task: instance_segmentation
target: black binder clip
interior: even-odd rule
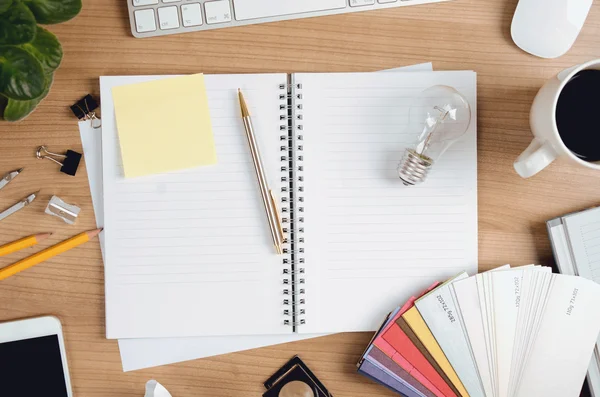
[[[82,154],[69,150],[64,155],[50,152],[47,150],[46,146],[40,146],[36,152],[36,157],[39,159],[47,159],[61,166],[60,171],[68,175],[73,176],[76,174],[82,155]],[[62,162],[56,159],[55,157],[63,159]]]
[[[90,120],[91,126],[95,129],[101,128],[101,120],[96,116],[95,111],[98,107],[97,101],[89,94],[83,98],[70,107],[75,116],[80,120]]]

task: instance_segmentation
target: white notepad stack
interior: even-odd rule
[[[553,249],[555,259],[560,272],[564,274],[581,276],[600,284],[600,207],[580,212],[553,219],[547,222],[548,230]],[[600,396],[600,338],[595,348],[593,357],[590,363],[588,373],[588,380],[591,392],[594,397]]]

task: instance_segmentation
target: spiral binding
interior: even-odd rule
[[[286,214],[286,227],[291,231],[291,257],[283,260],[285,267],[283,271],[284,298],[283,305],[287,307],[282,311],[285,317],[284,324],[291,326],[293,332],[297,332],[298,326],[306,324],[305,316],[305,290],[304,285],[306,280],[304,264],[304,248],[298,245],[304,242],[304,213],[304,208],[298,204],[304,202],[303,193],[304,187],[302,183],[304,179],[302,162],[303,158],[302,134],[303,128],[302,102],[303,96],[301,92],[302,84],[293,82],[293,77],[289,77],[287,84],[281,84],[279,88],[283,91],[278,98],[283,102],[280,106],[280,120],[287,122],[279,127],[281,132],[286,131],[280,137],[281,142],[286,141],[286,145],[279,146],[281,150],[287,154],[281,154],[281,161],[286,164],[280,167],[283,174],[281,178],[282,186],[282,192],[286,195],[282,199],[282,207],[287,207],[281,211]]]

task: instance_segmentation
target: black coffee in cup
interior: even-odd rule
[[[559,134],[566,147],[578,157],[584,161],[593,162],[600,161],[600,70],[584,70],[577,73],[565,86],[559,96],[556,111],[556,121]]]

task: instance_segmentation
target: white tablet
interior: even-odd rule
[[[0,372],[2,380],[0,384],[0,395],[27,397],[49,396],[56,397],[72,397],[72,392],[60,320],[55,317],[47,316],[4,323],[0,323]]]

